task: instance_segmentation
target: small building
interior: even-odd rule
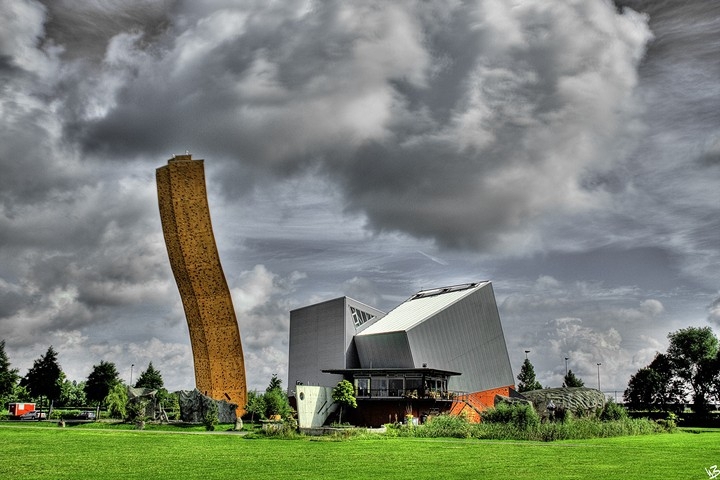
[[[509,395],[514,386],[514,380],[491,282],[479,282],[420,291],[387,314],[379,310],[346,297],[336,299],[291,311],[290,322],[288,385],[292,396],[295,385],[309,385],[332,388],[342,379],[352,381],[359,407],[348,413],[351,423],[370,426],[401,420],[410,415],[415,418],[446,412],[467,414],[471,419],[479,419],[479,412],[492,405],[496,394]]]

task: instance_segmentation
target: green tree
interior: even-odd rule
[[[658,378],[656,373],[650,367],[643,367],[630,377],[627,388],[625,390],[623,396],[624,403],[630,408],[634,410],[643,410],[650,409],[653,402],[653,398],[657,390]]]
[[[113,418],[122,419],[126,417],[127,413],[127,406],[128,400],[127,387],[119,382],[112,386],[105,399],[104,402],[108,409],[109,415]]]
[[[17,369],[11,369],[9,360],[5,351],[5,339],[0,342],[0,402],[5,403],[12,395],[19,378]]]
[[[521,370],[517,377],[520,382],[518,385],[518,392],[522,392],[542,389],[542,385],[537,381],[532,363],[526,358],[523,363]]]
[[[636,410],[660,409],[668,412],[672,407],[685,403],[683,381],[676,377],[673,368],[672,362],[666,354],[658,353],[651,363],[631,376],[628,386],[623,395],[624,401],[629,408]]]
[[[170,420],[180,420],[180,412],[179,393],[169,393],[169,391],[163,400],[162,406]],[[167,392],[164,388],[163,390]]]
[[[84,390],[88,401],[98,404],[101,404],[105,399],[114,385],[120,382],[119,375],[114,363],[102,361],[98,365],[94,365],[92,371],[89,375],[85,384]]]
[[[126,405],[127,420],[131,422],[144,422],[147,418],[146,414],[149,401],[143,398],[137,397],[127,402]]]
[[[290,417],[292,414],[292,408],[290,407],[288,399],[285,393],[281,390],[277,389],[273,389],[263,395],[263,397],[265,408],[265,418],[271,418],[274,416],[279,416],[284,419]]]
[[[215,402],[211,402],[203,418],[203,423],[207,431],[214,431],[216,427],[219,422],[219,414],[217,405]]]
[[[265,409],[264,396],[253,390],[248,392],[248,400],[247,404],[245,408],[246,413],[251,415],[250,421],[253,422],[254,420],[254,416],[256,415],[260,418],[264,417]]]
[[[156,393],[153,399],[153,408],[155,410],[158,404],[165,406],[169,393],[164,387],[164,382],[160,371],[154,368],[152,362],[149,362],[147,369],[141,373],[135,385],[136,388],[145,388],[155,390]]]
[[[340,405],[339,423],[342,423],[342,415],[344,407],[357,408],[357,404],[352,383],[347,380],[343,379],[332,390],[332,399]]]
[[[715,358],[712,362],[709,362],[710,366],[710,372],[703,372],[704,376],[708,377],[709,389],[709,393],[716,403],[720,403],[720,347],[718,351]]]
[[[277,374],[273,374],[269,384],[266,388],[266,393],[267,393],[273,390],[282,390],[282,380],[278,378]]]
[[[41,406],[43,397],[51,401],[57,400],[60,396],[61,390],[61,375],[62,371],[57,360],[57,354],[51,345],[45,355],[34,361],[33,365],[26,375],[20,380],[20,385],[26,387],[32,396],[40,399]]]
[[[84,389],[85,383],[81,382],[66,380],[64,373],[61,378],[63,379],[61,385],[61,393],[57,404],[67,407],[82,407],[87,404],[87,400]]]
[[[140,375],[135,385],[136,388],[145,388],[157,390],[164,388],[164,382],[161,373],[153,367],[152,362],[149,362],[147,369]]]
[[[710,327],[688,327],[669,334],[670,343],[667,351],[667,355],[671,361],[676,375],[689,386],[693,394],[694,411],[706,412],[708,396],[711,389],[711,379],[715,376],[713,371],[718,351],[718,341]]]
[[[617,421],[622,420],[627,418],[628,416],[626,409],[621,405],[616,404],[613,399],[608,399],[602,410],[600,414],[600,420],[605,421]]]
[[[265,414],[266,418],[270,418],[278,414],[281,418],[286,419],[291,418],[293,410],[290,406],[288,398],[285,392],[282,388],[282,381],[276,376],[278,375],[274,373],[263,397],[265,408]]]
[[[32,402],[33,398],[29,391],[28,391],[27,387],[23,386],[18,383],[15,386],[12,393],[12,398],[14,401],[25,402]]]
[[[572,370],[568,370],[568,372],[564,378],[563,387],[584,387],[584,382],[575,375]]]
[[[665,354],[658,353],[653,360],[648,366],[656,375],[656,386],[655,391],[652,397],[652,404],[658,407],[664,411],[668,411],[672,408],[685,403],[685,395],[683,383],[675,374],[673,363],[671,359]]]

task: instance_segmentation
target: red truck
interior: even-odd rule
[[[12,416],[18,417],[25,414],[35,410],[36,403],[9,403],[9,415]]]

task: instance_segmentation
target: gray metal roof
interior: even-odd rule
[[[469,295],[491,282],[481,282],[434,289],[419,292],[390,312],[379,321],[356,335],[361,336],[383,333],[407,331],[439,312]]]

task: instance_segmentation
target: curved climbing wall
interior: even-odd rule
[[[188,324],[194,360],[195,377],[197,389],[204,394],[218,400],[224,400],[237,404],[237,414],[242,416],[247,400],[246,376],[240,334],[230,294],[220,261],[213,233],[206,192],[203,160],[193,160],[190,155],[176,155],[168,164],[156,170],[156,175],[161,221],[171,266],[181,297]]]

